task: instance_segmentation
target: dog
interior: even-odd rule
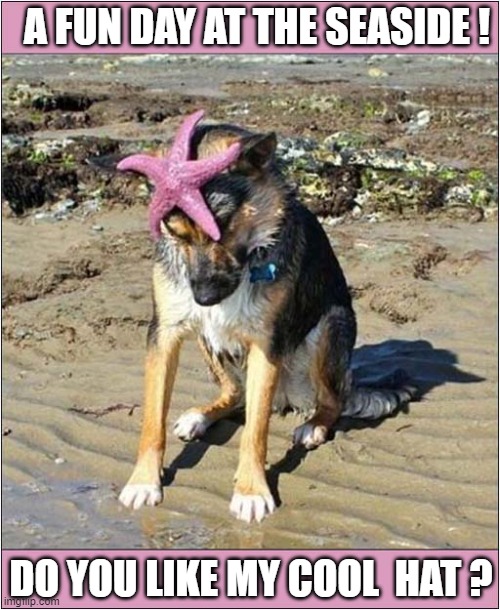
[[[195,334],[209,368],[220,387],[220,396],[212,403],[186,411],[173,426],[174,433],[185,442],[202,437],[208,428],[244,405],[245,420],[230,510],[239,520],[259,522],[277,508],[265,475],[269,423],[272,411],[285,412],[289,407],[312,414],[293,434],[294,443],[311,450],[326,442],[330,431],[341,415],[375,418],[390,414],[414,396],[414,389],[407,384],[384,390],[357,388],[352,380],[351,358],[356,338],[356,319],[346,279],[326,235],[316,217],[298,201],[295,191],[286,182],[276,160],[276,134],[255,134],[233,125],[198,125],[191,141],[191,159],[207,158],[238,142],[242,150],[236,163],[202,187],[202,194],[220,229],[221,241],[213,241],[181,211],[175,209],[162,220],[162,237],[157,244],[153,273],[153,314],[148,333],[145,372],[144,416],[136,466],[119,499],[123,504],[136,509],[144,505],[157,505],[162,499],[161,477],[166,439],[166,422],[183,339]]]

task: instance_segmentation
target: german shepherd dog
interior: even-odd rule
[[[311,450],[325,442],[340,414],[374,419],[390,413],[415,395],[409,384],[379,391],[353,387],[350,363],[356,336],[356,321],[346,280],[323,229],[314,215],[304,207],[282,177],[275,159],[276,135],[259,135],[228,125],[198,125],[191,142],[193,160],[211,156],[238,142],[243,146],[238,161],[202,188],[203,195],[217,222],[222,236],[218,243],[211,239],[182,212],[175,209],[163,220],[162,237],[158,243],[153,271],[154,314],[148,332],[145,378],[144,416],[136,466],[119,499],[122,503],[133,508],[160,503],[162,496],[161,478],[166,438],[166,422],[182,341],[189,335],[196,335],[207,363],[221,390],[219,398],[209,404],[186,411],[175,424],[174,433],[185,442],[201,437],[211,425],[244,405],[246,414],[230,510],[239,520],[260,521],[275,510],[275,501],[269,489],[265,471],[269,421],[273,408],[283,413],[288,407],[312,413],[309,419],[294,431],[294,443]]]

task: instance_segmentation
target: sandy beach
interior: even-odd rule
[[[2,524],[4,548],[175,548],[488,549],[497,547],[498,505],[498,240],[497,203],[384,210],[383,214],[358,204],[324,215],[322,221],[343,267],[354,297],[359,331],[354,363],[357,376],[367,380],[400,367],[406,369],[421,390],[422,398],[394,416],[372,424],[342,418],[329,442],[310,454],[292,446],[291,435],[299,416],[272,417],[268,459],[270,484],[282,506],[260,525],[245,525],[233,519],[228,510],[243,421],[242,414],[216,424],[203,439],[186,445],[172,435],[172,424],[182,412],[216,394],[195,341],[184,346],[169,419],[163,504],[131,513],[116,500],[131,471],[140,431],[143,365],[147,327],[151,314],[151,275],[153,248],[147,229],[147,194],[141,181],[111,176],[100,178],[84,164],[84,155],[120,144],[120,151],[168,140],[186,113],[203,106],[212,120],[235,122],[253,129],[275,130],[280,137],[323,139],[333,132],[363,132],[377,150],[402,150],[474,179],[498,181],[498,65],[492,58],[356,57],[308,63],[292,57],[266,62],[205,59],[168,63],[156,58],[54,57],[4,57],[3,151],[31,150],[24,158],[4,158],[4,163],[36,173],[53,163],[47,142],[75,140],[50,171],[74,173],[78,183],[63,182],[38,207],[17,209],[5,191],[2,212],[2,453],[3,463]],[[34,101],[28,87],[80,92],[81,107],[69,109]],[[400,104],[409,100],[419,108],[415,115],[403,121]],[[412,129],[407,124],[420,116],[423,124]],[[26,85],[28,103],[19,100]]]

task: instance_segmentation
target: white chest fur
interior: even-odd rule
[[[258,298],[254,298],[255,288],[249,281],[249,277],[245,277],[235,292],[219,304],[207,307],[198,305],[194,300],[192,292],[188,284],[179,284],[170,287],[168,298],[168,312],[169,324],[176,326],[183,326],[187,329],[204,336],[207,342],[216,354],[226,350],[237,355],[241,350],[239,338],[243,336],[255,336],[262,332],[263,319],[263,311]]]
[[[262,332],[262,308],[254,297],[254,286],[249,282],[249,278],[245,277],[235,292],[219,304],[209,307],[202,307],[195,304],[193,312],[194,316],[194,321],[214,352],[218,353],[225,350],[237,355],[241,350],[240,341],[243,336],[254,336]]]

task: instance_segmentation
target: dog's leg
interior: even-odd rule
[[[160,266],[156,265],[153,271],[154,315],[149,329],[145,373],[145,385],[142,429],[136,465],[130,478],[120,495],[120,501],[127,506],[132,506],[136,509],[144,505],[156,505],[162,500],[161,476],[166,440],[166,421],[184,333],[181,322],[185,314],[182,297],[176,287],[169,284]]]
[[[166,429],[166,420],[174,381],[178,363],[181,342],[178,337],[172,336],[159,339],[156,345],[150,345],[146,356],[144,412],[141,435],[136,466],[127,484],[122,491],[119,499],[125,505],[137,509],[144,505],[157,505],[162,499],[161,474],[165,449]]]
[[[260,522],[267,513],[272,513],[275,508],[275,503],[267,484],[265,470],[269,423],[274,395],[278,384],[280,371],[280,364],[270,360],[265,350],[254,342],[249,349],[246,394],[246,421],[241,440],[239,465],[236,473],[234,493],[230,507],[231,512],[239,519],[249,522],[255,520]]]
[[[307,449],[313,449],[326,442],[329,432],[341,414],[346,396],[349,390],[350,378],[349,371],[351,355],[355,340],[356,326],[354,315],[351,309],[343,307],[333,307],[323,322],[323,328],[318,343],[311,370],[311,380],[316,390],[317,398],[317,405],[314,415],[306,422],[295,429],[293,437],[295,445],[302,445]]]
[[[190,441],[202,436],[210,426],[220,419],[226,417],[242,404],[243,392],[240,380],[225,363],[224,356],[213,352],[202,338],[199,338],[199,344],[205,359],[216,381],[221,386],[221,394],[215,401],[207,405],[190,409],[180,416],[174,426],[174,432],[181,440]]]

